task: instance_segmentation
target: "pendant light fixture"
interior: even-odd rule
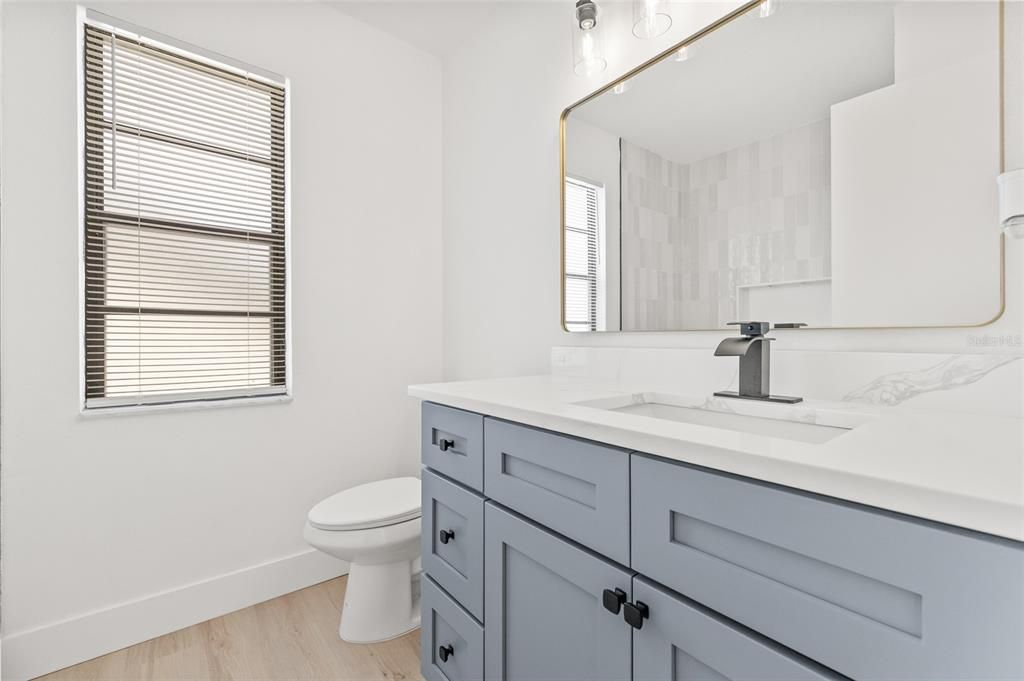
[[[605,70],[607,63],[604,57],[601,36],[602,29],[599,23],[599,10],[594,0],[578,0],[575,5],[573,33],[573,60],[575,73],[580,76],[593,76]]]
[[[633,10],[633,33],[637,38],[648,39],[657,37],[667,32],[673,23],[666,0],[633,0],[632,4]]]

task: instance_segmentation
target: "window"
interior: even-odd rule
[[[285,89],[282,83],[148,39],[87,23],[84,30],[84,390],[86,408],[287,393],[285,145]]]
[[[601,188],[582,180],[567,177],[565,181],[565,207],[564,262],[565,280],[565,326],[568,331],[596,331],[598,326],[599,226],[599,217]]]

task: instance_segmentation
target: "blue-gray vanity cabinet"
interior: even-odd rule
[[[421,414],[421,455],[423,464],[478,491],[483,490],[483,417],[478,414],[431,403],[423,403]]]
[[[490,418],[485,418],[485,495],[578,542],[625,565],[629,565],[629,452],[613,447]]]
[[[421,604],[421,670],[426,681],[480,681],[483,677],[483,661],[484,651],[483,628],[433,582],[427,576],[422,581]]]
[[[633,598],[648,608],[648,617],[633,635],[633,681],[839,681],[841,677],[808,660],[803,659],[775,643],[742,629],[696,604],[639,577],[634,579]]]
[[[638,455],[632,455],[632,566],[640,573],[840,673],[856,679],[1023,679],[1024,667],[1024,552],[1020,545],[791,490]]]
[[[426,469],[422,477],[422,519],[421,552],[424,571],[478,620],[483,620],[483,546],[484,498],[469,490]]]
[[[624,622],[622,614],[614,614],[603,606],[604,591],[619,589],[627,600],[631,592],[631,573],[550,532],[488,502],[485,507],[485,668],[487,681],[628,681],[631,674],[631,628]]]

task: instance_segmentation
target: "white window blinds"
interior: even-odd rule
[[[565,181],[565,233],[564,237],[565,279],[564,284],[565,326],[568,331],[597,331],[599,208],[599,187],[577,179],[567,177]]]
[[[137,39],[86,25],[84,51],[85,406],[89,407],[274,394],[286,392],[285,92],[283,86]]]

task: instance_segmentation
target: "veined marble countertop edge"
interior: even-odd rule
[[[1007,417],[920,411],[904,407],[872,408],[879,416],[843,435],[823,444],[808,444],[759,435],[608,411],[574,403],[636,392],[604,379],[542,375],[415,385],[409,386],[409,394],[416,398],[690,464],[1018,541],[1024,541],[1024,420]]]

